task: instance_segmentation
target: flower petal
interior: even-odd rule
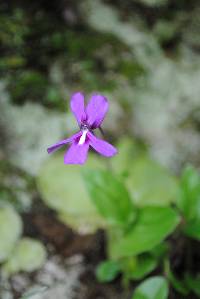
[[[87,159],[87,155],[89,148],[89,141],[87,141],[84,143],[80,145],[76,140],[70,147],[66,153],[64,157],[64,163],[67,164],[83,164],[85,163]]]
[[[100,154],[107,157],[111,157],[117,154],[117,149],[113,146],[107,142],[103,140],[98,138],[91,133],[89,132],[87,135],[89,139],[90,145],[91,146]]]
[[[73,141],[80,136],[81,136],[81,134],[83,133],[79,132],[66,139],[62,140],[55,144],[51,146],[47,149],[47,151],[49,154],[54,152],[58,149],[64,145]]]
[[[78,124],[80,125],[82,121],[84,121],[86,117],[84,106],[84,96],[81,92],[77,92],[72,95],[70,104],[71,108],[72,111],[77,120]]]
[[[108,109],[108,103],[107,99],[103,96],[99,94],[94,94],[91,98],[86,108],[87,123],[91,126],[92,129],[94,129],[100,126],[105,116]]]

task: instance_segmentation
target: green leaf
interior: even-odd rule
[[[15,211],[12,207],[8,206],[4,207],[0,207],[0,262],[1,262],[7,259],[11,253],[15,246],[22,232],[22,224],[20,216]]]
[[[141,208],[138,214],[137,221],[132,227],[129,232],[123,235],[118,234],[115,232],[110,232],[109,237],[109,247],[110,257],[115,258],[124,257],[136,255],[150,250],[164,240],[169,234],[173,232],[179,222],[179,217],[173,209],[169,207],[145,207]]]
[[[154,247],[150,252],[151,255],[158,260],[162,259],[167,254],[169,250],[169,244],[166,242],[162,242],[164,243],[161,243]]]
[[[122,271],[127,279],[130,280],[139,280],[143,278],[148,274],[152,272],[156,267],[158,262],[154,257],[147,253],[146,253],[138,256],[126,258],[121,261],[121,265]]]
[[[63,154],[61,153],[51,156],[47,162],[42,165],[37,181],[38,189],[42,198],[49,207],[57,211],[60,218],[64,223],[66,223],[76,230],[82,233],[91,233],[100,228],[105,227],[105,222],[96,210],[90,199],[83,179],[80,165],[65,165],[63,162]],[[104,163],[91,154],[89,157],[86,165],[84,165],[84,169],[92,167],[99,169],[105,168]]]
[[[136,160],[131,166],[131,170],[130,175],[127,180],[127,185],[132,195],[132,197],[137,204],[142,206],[149,205],[164,206],[168,205],[172,202],[177,198],[178,188],[177,182],[175,178],[163,167],[154,161],[149,159],[149,158],[145,156]]]
[[[195,239],[200,240],[200,219],[196,219],[198,220],[192,220],[186,223],[186,224],[183,228],[184,233],[188,236]]]
[[[130,165],[130,161],[132,161],[136,159],[139,155],[140,154],[141,156],[141,151],[144,151],[144,149],[140,144],[136,143],[133,138],[123,137],[125,138],[120,139],[119,143],[117,144],[118,154],[112,158],[111,162],[112,166],[112,168],[116,174],[117,174],[121,175],[125,177],[129,175],[131,170]]]
[[[22,271],[32,272],[42,267],[46,259],[46,251],[44,246],[39,241],[28,238],[22,238],[18,243],[15,248],[12,255],[3,266],[3,272],[8,275]]]
[[[157,276],[147,279],[139,285],[136,289],[132,298],[133,299],[167,299],[168,297],[169,289],[168,291],[168,286],[167,282],[165,278],[161,276]]]
[[[186,223],[184,227],[183,228],[184,233],[189,236],[198,240],[200,239],[200,228],[199,230],[200,224],[200,176],[196,169],[195,169],[191,166],[187,166],[184,170],[181,179],[181,186],[180,195],[178,198],[177,205],[183,214],[184,218],[186,219]]]
[[[182,212],[185,218],[188,220],[200,219],[200,176],[196,169],[191,166],[187,166],[184,170],[181,179],[181,187],[180,196],[178,200],[178,206]]]
[[[151,273],[156,267],[158,262],[157,261],[157,260],[150,255],[148,254],[142,254],[144,255],[140,255],[137,260],[137,265],[133,272],[132,273],[131,278],[135,280],[139,280],[144,278],[147,274]]]
[[[120,271],[120,266],[118,262],[116,261],[108,260],[103,262],[99,265],[98,266],[96,272],[97,279],[101,282],[109,282],[116,278]]]
[[[88,170],[84,172],[84,176],[87,188],[91,198],[97,209],[100,214],[106,219],[109,224],[113,225],[117,225],[125,227],[133,221],[135,217],[136,211],[131,200],[128,192],[123,183],[118,178],[107,171],[100,170],[98,171]]]

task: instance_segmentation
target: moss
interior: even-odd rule
[[[125,61],[120,61],[118,67],[118,71],[126,77],[132,80],[139,76],[144,74],[145,72],[144,68],[138,63],[134,61],[124,60]]]
[[[29,70],[29,71],[20,72],[20,73],[16,72],[16,73],[11,80],[11,81],[10,85],[9,85],[13,101],[19,103],[20,103],[24,102],[26,98],[32,99],[37,101],[39,98],[40,102],[41,100],[44,96],[47,88],[47,80],[44,75],[43,76],[40,72]]]
[[[30,13],[30,9],[22,3],[18,8],[13,6],[5,11],[3,9],[0,20],[3,25],[0,31],[0,38],[2,45],[2,55],[0,59],[0,68],[8,82],[8,88],[11,94],[11,100],[18,105],[30,100],[41,103],[47,106],[61,110],[65,110],[65,100],[64,91],[68,85],[71,89],[83,89],[89,92],[94,90],[105,91],[113,91],[116,87],[117,83],[114,74],[120,74],[134,78],[140,74],[140,69],[137,63],[124,59],[130,51],[127,46],[123,45],[120,41],[111,34],[100,33],[83,24],[80,26],[70,27],[62,20],[53,15],[51,9],[46,10],[38,4],[34,7],[34,12]],[[53,64],[58,61],[61,61],[62,65],[60,69],[62,75],[59,82],[52,82],[50,73]]]
[[[35,185],[33,179],[26,173],[16,167],[15,167],[9,163],[8,163],[5,159],[0,161],[0,203],[3,204],[11,204],[16,210],[20,212],[26,210],[29,205],[32,204],[28,201],[31,199],[31,194],[35,189]]]

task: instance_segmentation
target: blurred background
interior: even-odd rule
[[[68,136],[77,131],[76,123],[69,109],[70,95],[75,91],[83,91],[88,99],[92,92],[97,91],[108,97],[110,109],[103,126],[108,140],[116,145],[125,140],[125,146],[134,140],[138,150],[146,150],[151,158],[167,168],[175,175],[179,175],[184,165],[190,162],[198,168],[200,164],[200,4],[198,0],[66,0],[49,1],[1,0],[0,5],[0,210],[0,261],[2,268],[0,286],[0,299],[18,299],[27,289],[40,294],[37,298],[77,299],[118,298],[120,292],[116,285],[102,286],[97,283],[90,270],[90,262],[96,256],[102,257],[104,239],[101,231],[93,234],[97,216],[92,216],[93,208],[89,206],[81,221],[82,198],[87,196],[80,174],[80,167],[63,166],[63,151],[54,156],[47,156],[46,148],[60,139]],[[104,162],[104,158],[92,156],[88,164],[99,168]],[[121,158],[119,164],[130,163],[135,151]],[[45,286],[52,286],[45,296]],[[14,255],[10,258],[14,245],[16,249]],[[87,267],[87,275],[82,274]]]

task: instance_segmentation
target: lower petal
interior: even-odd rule
[[[87,135],[89,139],[90,143],[91,148],[92,147],[100,154],[107,157],[111,157],[117,154],[117,149],[113,146],[107,142],[103,140],[98,138],[91,133],[88,133]]]
[[[54,152],[64,145],[73,141],[81,135],[81,132],[79,132],[66,139],[62,140],[55,144],[51,146],[47,149],[47,151],[49,154]]]
[[[86,162],[87,158],[87,156],[89,148],[89,141],[87,141],[82,144],[78,144],[78,142],[74,141],[66,153],[64,157],[64,163],[67,164],[83,164]]]

